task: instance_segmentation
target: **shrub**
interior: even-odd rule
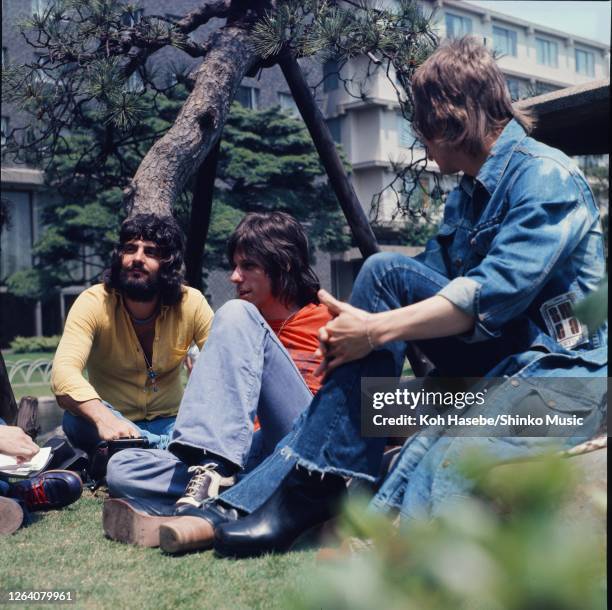
[[[564,500],[571,495],[590,493],[577,488],[579,474],[568,459],[551,457],[537,461],[512,464],[490,470],[479,480],[475,495],[450,501],[446,509],[433,519],[402,522],[397,529],[386,516],[372,513],[357,503],[349,504],[344,515],[345,532],[372,541],[373,547],[352,557],[322,566],[310,577],[308,588],[290,598],[287,605],[296,610],[331,608],[338,610],[450,610],[597,610],[606,606],[605,543],[586,520],[568,521],[563,512]],[[607,498],[590,494],[604,521]]]
[[[15,353],[42,352],[54,352],[58,345],[61,335],[55,335],[53,336],[37,336],[27,337],[17,336],[10,344],[10,348]]]

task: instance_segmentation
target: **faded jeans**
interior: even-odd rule
[[[374,481],[379,469],[386,439],[362,438],[360,430],[361,377],[400,376],[407,344],[403,341],[389,342],[364,358],[344,365],[331,374],[287,436],[279,442],[273,452],[256,468],[243,476],[239,482],[220,496],[223,502],[249,512],[259,507],[274,491],[297,462],[308,469],[323,473],[327,472]],[[395,309],[427,298],[438,292],[448,279],[411,258],[394,254],[379,254],[366,261],[356,281],[350,301],[355,307],[374,312]],[[172,455],[161,451],[126,450],[114,456],[109,463],[108,480],[111,495],[145,500],[150,511],[164,510],[170,499],[183,493],[187,479],[185,466]],[[457,360],[447,354],[449,342],[459,345],[459,340],[421,342],[428,356],[435,361],[438,355],[443,367]],[[286,388],[278,398],[282,408],[291,408],[296,398]],[[174,438],[181,434],[178,420]],[[241,375],[248,375],[247,369]]]
[[[216,312],[210,335],[193,369],[183,397],[168,450],[125,450],[113,456],[108,465],[107,479],[111,495],[159,501],[161,509],[170,506],[183,494],[190,478],[187,465],[172,453],[176,446],[181,445],[203,450],[222,457],[248,472],[272,452],[277,444],[291,429],[295,419],[311,403],[312,395],[290,355],[254,305],[241,300],[231,300]],[[262,428],[254,434],[253,420],[257,414]]]

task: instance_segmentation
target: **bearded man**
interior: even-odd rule
[[[206,340],[212,323],[213,313],[205,298],[199,291],[183,285],[183,235],[174,218],[140,214],[122,223],[118,244],[112,256],[110,268],[105,271],[102,283],[93,286],[81,293],[71,308],[53,363],[51,386],[59,405],[64,409],[63,430],[72,444],[90,453],[100,441],[144,437],[150,447],[165,448],[169,441],[183,392],[180,376],[181,366],[193,341],[201,348]]]

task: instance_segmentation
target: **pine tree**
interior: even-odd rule
[[[47,171],[48,181],[58,193],[58,200],[46,208],[43,220],[48,227],[33,248],[37,259],[34,269],[18,272],[7,280],[10,291],[19,296],[38,298],[64,286],[96,281],[108,260],[124,213],[122,205],[122,191],[145,154],[149,143],[172,124],[186,93],[178,87],[169,97],[158,97],[156,113],[143,119],[127,140],[113,125],[101,125],[89,121],[73,130],[52,160]],[[250,211],[282,210],[289,212],[304,224],[313,246],[328,251],[341,251],[351,244],[339,209],[311,140],[302,122],[285,114],[278,107],[260,111],[248,110],[235,103],[226,124],[220,150],[211,224],[204,261],[204,270],[225,265],[225,250],[228,237],[244,214]],[[190,222],[193,184],[188,186],[175,206],[175,214],[186,231]],[[202,275],[202,269],[197,269],[191,275]]]

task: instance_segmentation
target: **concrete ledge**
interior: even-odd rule
[[[33,187],[45,187],[45,179],[44,172],[40,170],[22,167],[9,167],[1,169],[1,182],[4,187],[10,186]]]

